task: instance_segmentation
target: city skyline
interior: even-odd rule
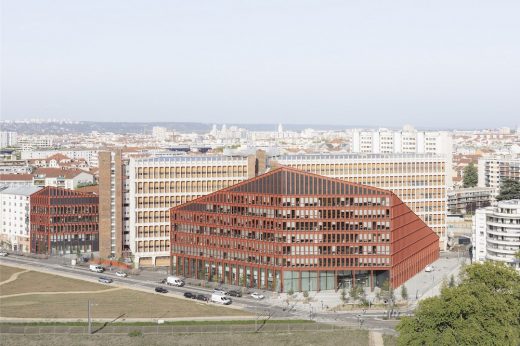
[[[517,126],[520,103],[515,96],[518,89],[520,52],[516,39],[520,27],[514,16],[519,7],[513,1],[486,5],[463,1],[420,5],[405,1],[390,5],[328,2],[318,4],[297,2],[253,4],[200,2],[188,4],[177,2],[136,3],[128,8],[123,1],[76,3],[57,1],[50,3],[4,0],[2,4],[2,119],[44,117],[89,120],[133,121],[144,118],[150,121],[192,121],[210,123],[279,122],[386,127],[410,123],[420,128],[461,128],[470,124],[475,127]]]

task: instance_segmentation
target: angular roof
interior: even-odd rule
[[[33,175],[31,174],[1,174],[0,177],[0,181],[32,181],[33,177]]]
[[[91,174],[91,173],[78,169],[73,169],[51,168],[37,168],[35,172],[34,171],[34,175],[43,175],[47,177],[63,177],[67,179],[69,179],[73,178],[82,173]]]
[[[349,182],[344,180],[327,177],[284,166],[282,166],[266,173],[212,193],[198,198],[186,203],[172,208],[176,210],[194,204],[207,202],[211,201],[212,196],[224,192],[231,192],[261,194],[280,195],[295,196],[302,195],[336,195],[340,196],[349,195],[394,195],[391,191],[365,185]]]
[[[29,196],[36,192],[37,192],[42,189],[41,187],[31,186],[18,186],[14,187],[9,187],[0,191],[0,194],[12,195],[16,195]]]

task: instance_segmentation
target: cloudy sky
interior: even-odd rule
[[[1,119],[44,118],[109,121],[192,121],[214,123],[292,123],[385,126],[397,127],[407,123],[420,127],[446,128],[520,126],[520,1],[441,0],[431,1],[369,1],[363,0],[321,1],[233,1],[31,0],[1,0]]]

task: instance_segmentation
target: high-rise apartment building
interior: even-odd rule
[[[99,252],[100,257],[105,258],[120,258],[129,253],[129,217],[130,219],[129,201],[130,195],[128,194],[129,188],[127,159],[123,159],[123,153],[120,149],[115,151],[109,151],[99,152],[99,212],[100,216],[99,229],[99,235],[100,239]]]
[[[183,276],[224,283],[284,292],[328,290],[357,285],[373,288],[388,280],[391,287],[396,288],[439,257],[439,237],[393,193],[389,191],[283,167],[171,209],[172,272]]]
[[[477,262],[482,262],[487,260],[503,262],[520,271],[520,261],[516,258],[516,254],[520,251],[520,200],[499,201],[497,207],[489,207],[477,210],[473,218],[473,243],[474,247],[473,252],[473,260]]]
[[[0,131],[0,148],[9,147],[13,147],[17,145],[18,143],[18,139],[17,132],[9,131]]]
[[[270,160],[270,166],[282,165],[317,174],[392,191],[439,235],[441,248],[446,249],[446,231],[447,199],[446,183],[448,175],[446,157],[428,154],[310,154],[308,155],[289,155],[276,157]]]
[[[502,180],[510,178],[516,180],[520,180],[520,157],[508,156],[498,156],[494,157],[483,157],[478,160],[478,187],[490,187],[495,189],[498,194]]]
[[[99,201],[97,195],[54,187],[46,187],[30,196],[30,252],[39,254],[56,255],[98,252],[99,241],[98,236],[99,231],[98,226],[99,215],[98,210]]]

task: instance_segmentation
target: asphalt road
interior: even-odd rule
[[[241,297],[232,297],[233,305],[238,306],[247,311],[265,318],[269,316],[273,319],[295,318],[302,319],[311,319],[317,322],[328,323],[352,327],[360,327],[366,329],[375,329],[394,334],[397,320],[384,320],[381,312],[368,311],[363,314],[356,312],[319,312],[313,311],[304,306],[288,306],[284,303],[270,304],[268,300],[256,300],[248,295]],[[177,287],[160,284],[161,280],[165,278],[166,274],[154,272],[147,272],[143,275],[129,276],[125,278],[121,278],[115,275],[115,271],[106,271],[101,274],[89,271],[88,267],[67,265],[53,262],[53,260],[41,259],[36,259],[21,256],[11,255],[0,258],[0,264],[18,264],[41,269],[52,274],[61,274],[65,273],[77,278],[95,281],[101,276],[106,276],[112,278],[116,284],[130,289],[134,288],[151,292],[159,295],[154,291],[155,287],[160,286],[166,288],[170,293],[181,298],[186,291],[210,296],[213,290],[196,286],[185,285],[184,287]]]

